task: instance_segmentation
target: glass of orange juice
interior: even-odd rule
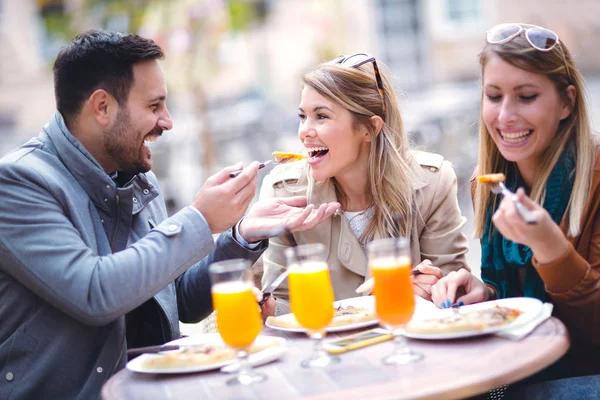
[[[383,326],[389,330],[394,338],[395,348],[393,353],[387,356],[381,361],[385,364],[405,364],[422,359],[422,354],[411,351],[406,344],[406,340],[402,334],[404,327],[412,317],[415,309],[415,302],[411,279],[412,273],[412,265],[409,241],[405,238],[389,238],[375,240],[367,244],[368,260],[370,271],[374,279],[374,290],[376,313]]]
[[[330,279],[329,270],[326,261],[325,246],[318,243],[290,247],[285,253],[288,261],[289,271],[288,280],[291,310],[296,319],[315,343],[313,352],[309,358],[301,362],[302,367],[313,368],[325,367],[340,362],[339,356],[333,356],[324,350],[322,341],[326,333],[325,329],[330,323],[334,315],[334,297]]]
[[[234,259],[215,263],[209,267],[209,274],[212,285],[212,297],[214,308],[216,312],[218,331],[224,342],[237,351],[237,357],[240,367],[238,374],[227,382],[227,384],[241,384],[246,385],[265,380],[266,376],[255,371],[248,362],[248,349],[262,329],[262,321],[259,308],[252,290],[253,284],[250,261],[243,259]]]

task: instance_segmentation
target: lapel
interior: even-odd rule
[[[296,240],[296,243],[320,243],[324,244],[326,249],[331,253],[332,248],[331,245],[332,239],[333,219],[337,217],[335,215],[330,218],[328,218],[310,230],[293,234]],[[311,188],[306,193],[308,204],[312,204],[316,207],[324,203],[337,201],[334,187],[331,181],[329,179],[324,182],[314,182]],[[331,254],[327,254],[327,259],[330,259]]]
[[[352,231],[347,220],[342,213],[337,212],[330,218],[318,225],[318,229],[311,230],[311,241],[323,243],[329,251],[328,259],[335,258],[346,268],[351,271],[362,276],[367,276],[367,259],[362,249],[358,240]],[[337,198],[332,180],[328,179],[327,181],[315,183],[312,188],[307,194],[309,203],[318,206],[323,203],[337,201]],[[332,241],[336,236],[333,232],[339,232],[339,237],[337,245],[332,246]],[[331,254],[331,252],[335,252],[337,246],[337,254]]]
[[[364,277],[368,276],[368,263],[367,258],[357,238],[351,229],[348,221],[344,215],[340,214],[335,216],[336,222],[339,226],[339,232],[340,232],[337,257],[341,264],[348,269],[353,272]]]

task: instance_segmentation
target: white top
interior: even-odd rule
[[[360,239],[362,235],[365,231],[367,227],[369,222],[374,215],[374,207],[372,206],[365,210],[356,212],[344,211],[344,215],[347,219],[349,223],[351,229],[359,241],[364,252],[366,248],[366,242]]]

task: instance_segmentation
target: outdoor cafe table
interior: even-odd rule
[[[462,398],[484,393],[496,387],[516,382],[537,372],[559,359],[569,349],[569,338],[565,326],[557,319],[553,317],[540,324],[527,338],[516,341],[492,335],[443,341],[408,340],[411,349],[424,353],[424,360],[408,365],[389,366],[381,364],[381,358],[392,351],[393,343],[389,341],[341,354],[341,363],[324,369],[307,369],[300,366],[301,360],[307,357],[312,348],[312,343],[305,334],[281,332],[265,327],[262,334],[280,336],[288,339],[289,350],[280,360],[257,368],[268,376],[267,380],[247,387],[226,385],[225,381],[233,375],[217,371],[172,375],[155,375],[132,372],[126,369],[119,372],[107,381],[102,390],[102,400],[129,399],[133,400],[176,399],[263,399],[267,400],[308,399],[333,399],[340,400],[363,399],[451,399]],[[327,337],[343,336],[349,332],[341,332]]]

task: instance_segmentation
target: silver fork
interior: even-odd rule
[[[259,164],[258,169],[261,169],[273,162],[273,163],[277,163],[277,162],[272,160],[268,160],[264,162]],[[230,178],[232,178],[236,177],[243,172],[243,169],[240,169],[229,174]]]
[[[507,196],[511,196],[513,202],[518,212],[525,222],[529,224],[536,224],[537,220],[533,213],[529,210],[519,201],[514,193],[507,189],[503,182],[498,182],[491,185],[491,191],[496,194],[502,194],[504,198]]]
[[[461,303],[454,303],[449,306],[452,310],[452,314],[455,315],[460,314],[460,311]]]

